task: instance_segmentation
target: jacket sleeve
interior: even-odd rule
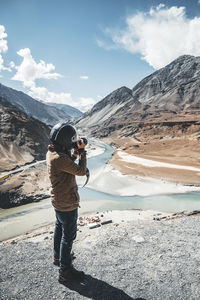
[[[66,155],[60,156],[58,161],[57,162],[57,168],[62,171],[65,172],[69,173],[74,175],[83,176],[86,174],[86,154],[82,154],[79,160],[79,164],[77,164]]]

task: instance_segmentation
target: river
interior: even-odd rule
[[[200,209],[200,193],[196,192],[176,194],[147,196],[146,197],[138,196],[131,196],[127,197],[117,196],[105,193],[87,187],[81,188],[80,186],[79,191],[81,198],[81,208],[79,209],[79,213],[93,212],[118,209],[122,210],[129,209],[145,209],[170,212],[190,211]],[[54,211],[51,205],[50,199],[45,199],[40,202],[28,204],[13,208],[0,210],[0,241],[8,239],[24,233],[28,231],[51,223],[55,221]],[[104,152],[96,156],[94,156],[88,159],[88,166],[92,173],[107,163],[114,151],[112,147],[103,143],[92,141],[93,146],[99,146],[105,148]]]

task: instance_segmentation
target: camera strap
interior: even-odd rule
[[[87,176],[85,184],[81,187],[87,186],[85,185],[88,183],[90,176],[90,172],[88,168],[86,170],[86,178]]]

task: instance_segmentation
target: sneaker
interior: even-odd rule
[[[59,270],[59,276],[58,281],[62,283],[63,282],[78,281],[82,281],[84,279],[84,275],[85,275],[83,271],[80,271],[76,270],[72,265],[70,268],[65,270],[66,271]]]

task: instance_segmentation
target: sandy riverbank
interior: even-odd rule
[[[124,161],[119,161],[114,158],[110,162],[109,164],[100,168],[94,172],[91,172],[91,177],[89,182],[87,186],[92,189],[106,193],[115,195],[120,196],[136,196],[134,195],[143,196],[158,195],[171,194],[175,194],[191,192],[196,192],[200,191],[200,185],[194,184],[183,184],[171,181],[168,181],[162,178],[155,178],[145,175],[141,176],[132,174],[132,172],[127,172],[126,169],[130,167],[131,163],[125,163],[129,166],[125,166]]]
[[[133,220],[151,220],[156,217],[171,217],[175,214],[169,212],[169,213],[151,210],[143,210],[138,209],[134,210],[121,210],[107,211],[109,210],[99,212],[99,211],[91,213],[85,212],[81,210],[81,212],[79,209],[79,216],[78,225],[80,229],[82,228],[86,229],[88,224],[87,218],[90,219],[97,217],[99,218],[99,221],[103,221],[110,220],[115,223]],[[33,238],[35,240],[33,241],[38,241],[46,234],[52,233],[52,231],[54,228],[54,221],[53,224],[45,225],[47,226],[42,226],[36,229],[29,230],[25,233],[1,242],[4,245],[15,243],[24,240],[29,240]],[[81,223],[83,223],[83,226],[81,225],[79,220],[83,220]],[[53,237],[50,234],[49,238]]]
[[[1,251],[1,296],[3,300],[14,299],[29,299],[33,300],[44,299],[109,299],[167,299],[199,299],[200,288],[199,281],[199,268],[200,260],[198,230],[200,220],[199,216],[188,217],[163,219],[164,214],[159,212],[134,210],[132,211],[117,211],[102,213],[105,219],[113,219],[111,223],[90,230],[87,225],[79,227],[78,235],[74,245],[75,259],[74,264],[78,269],[82,269],[86,274],[84,282],[80,284],[71,283],[66,286],[60,285],[57,280],[58,270],[52,263],[52,251],[53,243],[52,239],[53,227],[47,226],[8,242],[1,243],[0,247]],[[160,221],[155,220],[157,217]]]
[[[116,150],[113,156],[107,165],[93,172],[88,187],[99,191],[111,194],[123,196],[133,196],[135,195],[144,196],[164,194],[173,194],[200,191],[200,163],[198,151],[199,146],[196,141],[190,141],[186,139],[176,139],[163,142],[164,141],[152,141],[148,143],[142,143],[135,139],[127,138],[113,139],[105,139],[105,142],[115,145]]]
[[[200,144],[198,140],[190,138],[167,138],[163,140],[154,140],[140,141],[133,138],[123,138],[119,139],[115,138],[111,139],[107,139],[107,142],[114,143],[116,146],[116,151],[110,162],[112,166],[124,174],[165,180],[165,181],[191,185],[200,185],[200,160],[199,158]]]

